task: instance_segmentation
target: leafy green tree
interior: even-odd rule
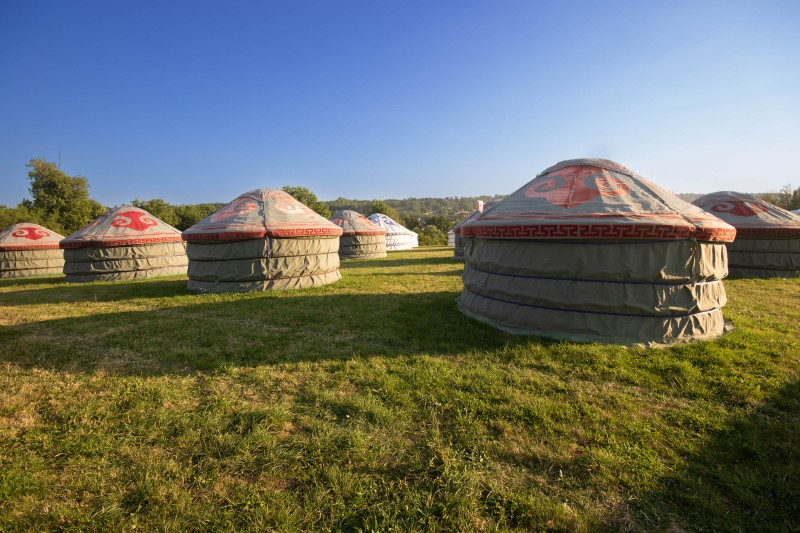
[[[182,231],[187,229],[223,206],[223,203],[204,203],[200,204],[191,204],[174,206],[174,211],[179,222],[174,226]]]
[[[30,184],[31,201],[23,202],[24,206],[37,213],[38,220],[48,220],[55,231],[73,232],[103,213],[104,209],[102,205],[88,197],[88,181],[82,176],[71,177],[59,169],[54,164],[39,158],[30,160],[27,166],[31,169],[28,173]]]
[[[175,211],[175,207],[162,199],[155,199],[144,201],[136,199],[132,201],[132,205],[138,207],[147,211],[164,222],[168,224],[176,227],[180,221]]]
[[[443,216],[433,216],[425,219],[425,223],[426,227],[431,225],[436,227],[445,234],[456,222],[447,217]]]
[[[447,245],[447,239],[446,232],[442,232],[439,228],[434,225],[427,225],[418,232],[418,238],[420,246],[435,245]]]
[[[401,218],[398,212],[393,208],[385,201],[381,200],[373,200],[370,204],[365,217],[375,213],[381,213],[388,216],[396,221],[400,221]]]
[[[37,223],[43,225],[38,216],[25,205],[22,203],[16,207],[9,207],[0,205],[0,230],[7,228],[7,227],[18,223],[27,222]]]
[[[318,200],[315,194],[305,187],[293,186],[285,186],[281,189],[286,192],[299,201],[323,217],[329,219],[331,215],[330,209],[326,203]]]

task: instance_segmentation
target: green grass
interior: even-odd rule
[[[782,531],[800,528],[800,281],[726,281],[729,298],[725,313],[736,329],[718,341],[652,350],[509,336],[468,319],[453,306],[461,287],[461,264],[450,260],[451,248],[423,248],[375,260],[343,263],[341,282],[321,288],[264,294],[196,295],[186,292],[184,279],[171,278],[133,282],[66,285],[57,278],[0,281],[0,530],[466,530],[600,530]]]

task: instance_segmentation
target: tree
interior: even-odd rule
[[[318,200],[315,194],[305,187],[295,186],[285,186],[281,189],[286,192],[324,218],[329,219],[331,215],[331,212],[327,204]]]
[[[88,181],[82,176],[71,177],[59,169],[54,164],[39,158],[30,160],[27,166],[31,169],[28,173],[30,181],[30,192],[33,200],[22,204],[35,212],[40,220],[50,220],[54,230],[60,230],[70,233],[80,228],[104,212],[103,206],[88,197]]]
[[[373,200],[370,204],[368,211],[365,215],[368,216],[377,213],[381,213],[397,221],[401,218],[397,211],[393,208],[386,202],[382,200]]]
[[[442,232],[439,228],[434,225],[428,225],[420,230],[418,239],[421,246],[432,245],[447,245],[447,237],[446,232]]]
[[[138,207],[147,211],[167,224],[177,227],[179,219],[173,206],[167,202],[161,199],[155,199],[144,201],[136,199],[132,201],[132,205]]]

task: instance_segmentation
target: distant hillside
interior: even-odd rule
[[[402,218],[424,218],[432,216],[440,216],[456,222],[476,209],[478,201],[486,201],[498,198],[504,198],[504,195],[486,195],[474,197],[417,198],[376,200],[385,203],[397,211]],[[372,204],[375,200],[360,200],[341,198],[326,202],[332,212],[346,209],[368,214]]]

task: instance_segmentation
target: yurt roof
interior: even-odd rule
[[[375,224],[361,214],[351,210],[342,210],[335,213],[331,216],[330,221],[343,229],[343,235],[382,235],[386,234],[386,230]]]
[[[483,210],[476,210],[471,213],[466,217],[454,225],[451,229],[454,233],[460,233],[460,228],[467,222],[474,219],[481,213],[485,210],[497,204],[501,200],[493,200],[485,202],[484,201]]]
[[[341,228],[318,214],[282,190],[264,188],[248,191],[183,232],[183,238],[188,241],[254,239],[268,237],[340,236],[343,232]]]
[[[44,249],[54,249],[59,248],[59,242],[65,237],[40,225],[31,223],[17,223],[0,231],[0,251],[18,251]]]
[[[88,224],[65,238],[60,243],[61,248],[77,248],[95,246],[103,247],[137,245],[181,241],[181,236],[179,230],[155,217],[144,209],[128,205],[123,205],[111,209]]]
[[[460,228],[462,236],[507,239],[610,239],[664,240],[693,238],[698,240],[728,242],[734,239],[736,231],[732,226],[653,184],[637,174],[614,162],[601,159],[575,159],[561,162],[545,170],[534,179],[492,207],[488,208]]]
[[[417,235],[417,233],[405,227],[387,215],[380,213],[375,213],[366,218],[383,229],[385,229],[387,235],[405,234],[410,235]]]
[[[749,194],[740,193],[732,191],[721,191],[705,195],[695,200],[694,204],[715,215],[736,228],[738,235],[800,235],[800,216]]]

